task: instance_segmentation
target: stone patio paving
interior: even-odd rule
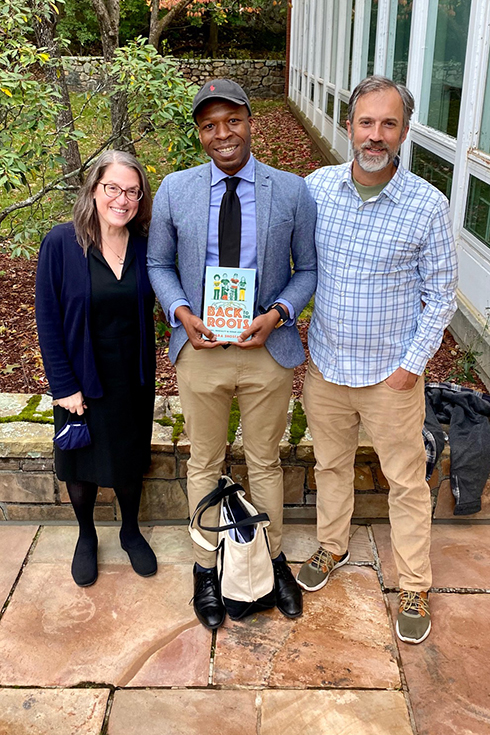
[[[432,558],[434,575],[431,605],[434,631],[419,647],[396,642],[392,623],[396,612],[396,576],[390,548],[388,525],[352,526],[350,563],[334,575],[325,589],[305,596],[304,617],[288,621],[276,609],[238,622],[229,621],[214,635],[198,624],[192,609],[192,547],[185,526],[160,526],[143,529],[157,553],[160,568],[155,578],[143,579],[134,574],[118,541],[118,528],[99,525],[100,576],[91,588],[76,588],[70,576],[70,563],[77,535],[76,526],[0,525],[0,735],[300,735],[490,735],[490,526],[476,523],[433,525]],[[285,525],[285,551],[295,570],[316,546],[314,525]]]

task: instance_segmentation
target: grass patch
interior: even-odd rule
[[[307,420],[301,402],[296,400],[294,403],[291,422],[289,444],[297,445],[305,435],[307,426]]]
[[[227,441],[230,445],[235,441],[236,435],[237,430],[240,422],[240,411],[237,397],[233,397],[230,412],[228,427]]]

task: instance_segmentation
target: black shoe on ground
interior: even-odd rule
[[[194,583],[194,590],[193,605],[196,616],[203,626],[211,630],[217,629],[223,624],[225,617],[225,608],[222,600],[217,569],[216,567],[205,571],[198,570],[196,565],[194,565],[193,573]]]
[[[155,554],[146,540],[141,534],[130,542],[124,542],[120,533],[121,548],[128,554],[130,562],[134,571],[140,576],[145,577],[153,576],[157,570],[157,560]]]
[[[301,591],[287,563],[285,556],[281,553],[279,557],[273,561],[274,581],[276,597],[276,605],[280,612],[287,617],[294,618],[301,616],[303,611],[303,601]]]
[[[97,560],[97,538],[93,539],[78,539],[72,562],[71,569],[72,576],[76,584],[81,587],[87,587],[92,585],[96,582],[98,577]]]

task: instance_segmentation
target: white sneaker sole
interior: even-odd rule
[[[347,552],[347,556],[343,560],[339,561],[327,575],[325,579],[320,583],[314,587],[308,586],[299,579],[299,572],[296,578],[296,580],[299,586],[306,591],[311,592],[317,591],[322,588],[326,585],[331,574],[336,570],[344,565],[349,561],[350,557],[350,552]]]
[[[400,633],[398,624],[397,620],[396,627],[396,633],[399,639],[404,642],[410,644],[414,644],[412,645],[418,644],[424,641],[428,636],[431,630],[431,620],[429,626],[425,633],[421,638],[417,639],[403,637]]]

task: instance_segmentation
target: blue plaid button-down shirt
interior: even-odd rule
[[[413,373],[422,374],[427,361],[439,347],[444,330],[456,309],[457,259],[451,228],[447,199],[429,183],[406,170],[399,162],[394,176],[378,196],[363,202],[352,181],[351,163],[321,168],[306,178],[307,185],[317,204],[316,242],[318,257],[318,280],[314,311],[309,332],[309,347],[312,358],[326,380],[339,384],[357,387],[375,384],[385,379],[400,366]]]

